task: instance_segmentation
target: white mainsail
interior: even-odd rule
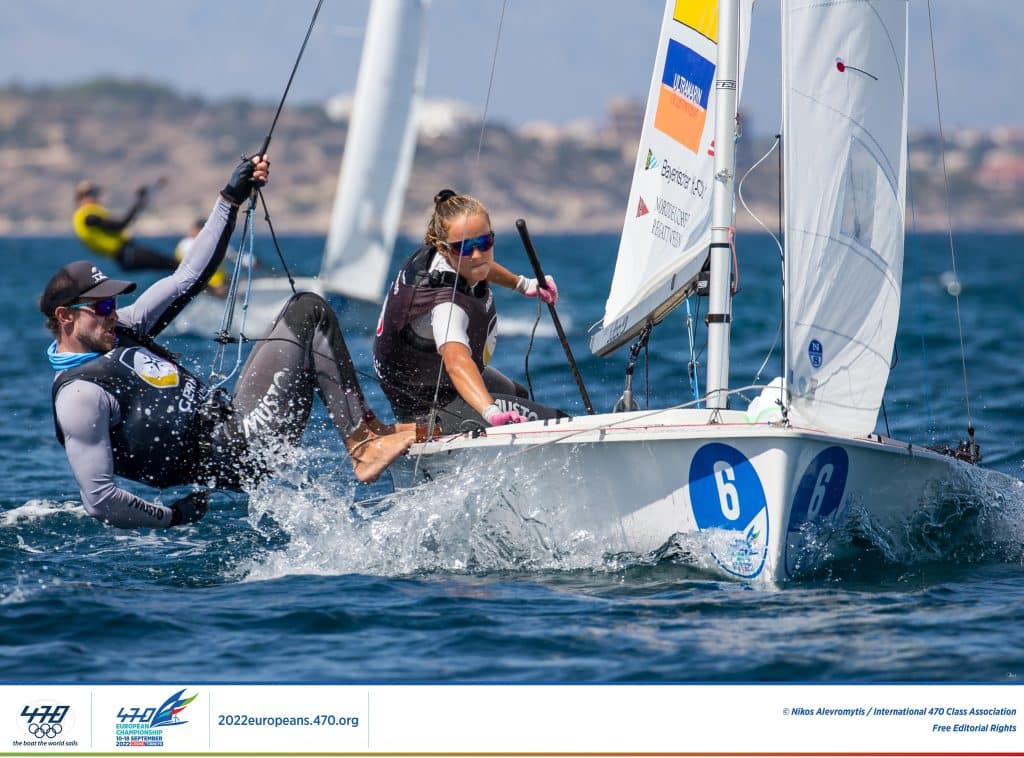
[[[415,115],[425,84],[427,51],[425,36],[426,0],[373,0],[369,15],[349,128],[320,275],[324,290],[379,303],[388,273],[415,148],[416,130]]]
[[[591,350],[603,356],[635,336],[649,319],[657,321],[679,303],[707,257],[710,238],[714,152],[715,77],[718,58],[718,0],[679,0],[666,4],[630,194],[615,269],[601,329],[591,337]],[[739,72],[745,65],[753,0],[741,0]]]
[[[828,2],[821,0],[786,0],[783,4],[783,123],[785,140],[786,356],[791,421],[835,434],[864,435],[873,432],[889,372],[899,313],[904,234],[907,108],[906,98],[907,4],[904,0]]]

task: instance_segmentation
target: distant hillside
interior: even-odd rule
[[[150,82],[101,79],[64,87],[28,89],[12,86],[0,89],[0,165],[6,189],[0,196],[0,234],[71,234],[72,186],[88,177],[107,189],[105,200],[114,211],[128,206],[135,188],[165,174],[170,181],[136,225],[138,234],[178,234],[198,215],[205,214],[240,154],[260,147],[277,105],[239,100],[205,101]],[[489,122],[477,158],[480,124],[467,124],[441,136],[420,137],[403,217],[403,233],[417,236],[422,232],[433,194],[445,185],[473,193],[490,206],[497,229],[508,229],[516,217],[525,217],[535,231],[614,232],[621,227],[640,126],[598,125],[593,129],[516,130]],[[272,142],[273,178],[267,199],[277,231],[326,233],[348,123],[329,119],[321,107],[288,105],[283,112]],[[946,165],[951,188],[951,208],[956,228],[1024,228],[1024,141],[1019,130],[1002,130],[993,134],[964,133],[950,136]],[[917,134],[910,145],[918,228],[942,227],[946,213],[937,138]],[[776,225],[778,177],[773,157],[745,182],[744,196],[772,228]],[[741,143],[740,168],[744,172],[772,140],[758,139]],[[740,225],[753,224],[741,215]]]

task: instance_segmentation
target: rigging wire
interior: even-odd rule
[[[778,247],[780,264],[784,261],[784,250],[779,238],[751,209],[746,203],[742,193],[743,185],[749,175],[781,145],[781,135],[776,133],[774,141],[766,153],[751,166],[744,174],[737,186],[737,194],[743,207],[747,212],[769,235]],[[772,344],[767,353],[764,360],[753,377],[753,384],[757,385],[779,341],[782,331],[783,323],[780,318]]]
[[[946,165],[945,146],[939,90],[932,15],[931,0],[927,0],[929,37],[932,60],[933,78],[940,144],[940,153],[945,193],[945,204],[952,270],[953,275],[958,279],[956,255],[952,231],[952,220],[948,174]],[[965,346],[959,292],[954,295],[956,318],[959,336],[963,380],[964,400],[967,418],[969,436],[973,439],[974,429],[971,411]]]
[[[479,169],[484,135],[486,128],[500,43],[506,6],[503,0],[499,17],[486,95],[484,102],[476,154],[469,182],[469,188],[472,193]],[[435,382],[434,393],[431,404],[431,408],[427,421],[427,430],[428,440],[433,438],[438,409],[438,400],[443,373],[445,369],[443,361],[441,361]],[[422,453],[422,449],[417,455],[414,467],[413,477],[418,473]],[[445,330],[446,337],[450,331],[452,310],[450,307]],[[456,270],[456,278],[460,275],[462,256],[461,249]],[[453,285],[450,304],[454,306],[456,289]]]
[[[924,324],[923,295],[921,283],[923,268],[916,221],[916,209],[913,192],[912,172],[908,166],[907,177],[908,203],[911,215],[912,243],[913,259],[918,273],[916,277],[917,283],[916,289],[917,301],[918,330],[921,346],[921,352],[923,380],[923,394],[926,406],[928,435],[933,443],[935,430],[931,398],[931,392]]]
[[[262,157],[266,154],[287,97],[323,4],[324,0],[318,0],[290,74],[264,142],[256,156]],[[236,263],[232,270],[221,323],[221,329],[215,340],[222,344],[221,353],[225,344],[236,340],[230,336],[230,328],[236,307],[242,267]],[[257,189],[250,198],[246,213],[249,230],[249,249],[245,251],[240,251],[238,261],[242,261],[244,252],[254,257],[255,242],[252,221],[258,196],[263,205],[266,219],[279,257],[283,266],[293,293],[295,293],[294,281],[284,261],[284,257],[273,230],[265,201],[261,192]],[[243,334],[244,324],[252,289],[253,271],[251,265],[248,270],[248,279],[242,305],[242,320],[237,340],[239,344],[248,341]],[[247,156],[243,155],[242,160],[248,160]],[[225,378],[218,384],[224,384]]]

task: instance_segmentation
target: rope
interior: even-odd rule
[[[937,65],[932,19],[931,0],[928,0],[927,6],[928,10],[929,36],[933,68],[933,77],[940,143],[940,152],[945,193],[945,205],[953,277],[958,278],[955,249],[952,231],[952,227],[949,185],[945,152],[945,141],[942,123],[942,119],[938,80]],[[963,382],[964,398],[969,434],[973,437],[974,428],[971,411],[964,337],[960,304],[959,291],[953,295],[955,300],[955,309],[960,345]]]
[[[537,299],[537,315],[530,332],[530,338],[524,358],[524,372],[527,383],[529,395],[531,401],[535,400],[533,387],[529,367],[529,359],[535,339],[536,332],[542,315],[541,301],[539,297]]]
[[[688,297],[685,302],[686,308],[686,317],[685,321],[689,344],[689,351],[688,374],[694,399],[699,404],[700,395],[699,388],[699,378],[697,374],[697,361],[695,349],[695,317],[691,308],[691,298]]]
[[[219,335],[215,338],[219,345],[215,352],[210,373],[211,383],[207,392],[207,398],[213,398],[217,390],[225,385],[237,372],[242,364],[242,346],[246,340],[243,333],[247,314],[248,304],[252,283],[252,266],[249,270],[246,293],[242,305],[242,316],[240,322],[235,364],[229,372],[224,373],[224,362],[227,344],[232,341],[229,336],[243,261],[248,255],[251,261],[255,242],[253,214],[255,207],[255,197],[252,197],[248,206],[243,227],[244,242],[241,246],[233,269]]]

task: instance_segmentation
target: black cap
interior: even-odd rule
[[[130,292],[136,289],[136,283],[123,280],[111,279],[90,261],[80,260],[64,265],[52,276],[39,300],[39,308],[45,316],[52,316],[57,307],[69,305],[84,297],[91,298],[106,298]]]

